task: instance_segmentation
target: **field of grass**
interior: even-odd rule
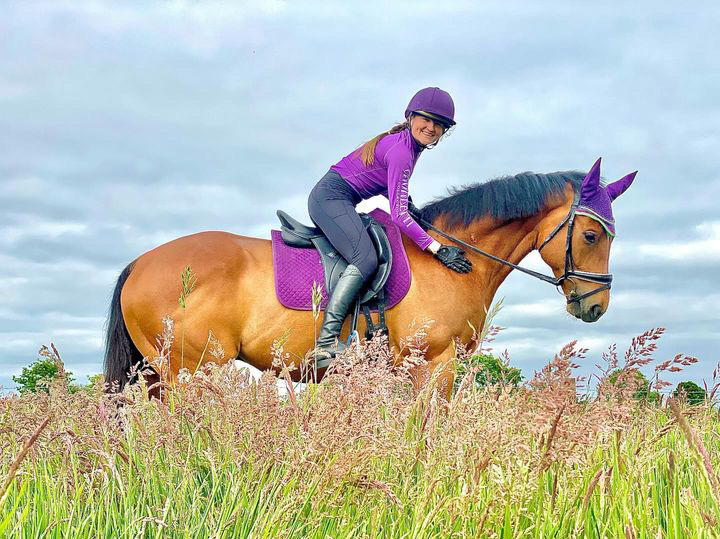
[[[572,363],[580,351],[567,346],[549,365],[521,387],[477,388],[469,371],[447,404],[432,383],[415,396],[403,369],[390,368],[381,349],[371,345],[349,354],[332,375],[302,392],[279,393],[276,378],[267,372],[257,381],[230,365],[200,371],[166,394],[165,402],[149,401],[139,384],[120,395],[105,395],[101,388],[70,393],[60,379],[48,391],[0,397],[0,537],[492,537],[594,537],[703,538],[720,536],[720,420],[717,409],[708,404],[691,407],[680,402],[649,404],[633,399],[627,386],[600,384],[593,398],[578,398]]]

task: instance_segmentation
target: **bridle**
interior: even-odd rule
[[[573,295],[567,300],[567,304],[579,303],[582,299],[611,288],[612,274],[604,273],[585,272],[576,270],[572,253],[572,237],[576,213],[579,203],[579,193],[575,192],[573,203],[567,216],[562,220],[544,240],[538,248],[540,252],[557,234],[567,223],[567,229],[565,255],[565,266],[563,275],[557,278],[540,273],[535,271],[512,263],[475,247],[446,233],[423,219],[417,220],[424,225],[449,240],[469,250],[558,287],[566,281],[571,281],[575,279],[591,282],[602,285],[583,295]]]
[[[604,273],[585,272],[576,270],[572,253],[572,237],[576,214],[579,204],[579,193],[575,192],[573,203],[567,216],[562,220],[544,240],[538,248],[540,252],[558,233],[567,224],[567,229],[565,253],[565,266],[563,275],[557,278],[534,271],[512,263],[475,247],[444,232],[423,219],[418,219],[419,222],[449,240],[469,250],[558,287],[566,281],[571,281],[575,279],[591,282],[602,285],[583,295],[573,295],[567,300],[567,304],[578,303],[585,298],[611,288],[612,274]]]

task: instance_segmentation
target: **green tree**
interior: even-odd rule
[[[74,379],[71,372],[64,369],[64,364],[55,346],[51,343],[50,348],[43,345],[38,352],[39,358],[33,363],[27,367],[24,367],[21,374],[12,378],[17,385],[16,387],[20,393],[34,392],[41,391],[49,392],[48,384],[57,378],[62,378],[66,383],[71,392],[75,391],[80,388],[71,383]]]
[[[632,370],[625,374],[625,380],[617,382],[623,370],[617,369],[609,375],[608,380],[612,386],[616,386],[621,389],[628,384],[632,383],[636,388],[632,395],[634,399],[641,401],[646,401],[652,403],[658,403],[662,400],[659,392],[650,390],[650,382],[643,373],[638,370]]]
[[[672,395],[676,398],[683,396],[687,399],[687,402],[691,405],[695,405],[703,403],[706,397],[706,391],[694,382],[690,381],[686,381],[678,384]]]
[[[61,370],[60,364],[50,359],[44,358],[40,358],[27,367],[24,367],[20,375],[11,377],[17,385],[17,390],[21,393],[43,391],[48,392],[48,384],[62,373],[67,377],[68,383],[73,381],[72,372]]]
[[[102,386],[104,382],[104,376],[102,373],[98,373],[100,374],[88,375],[88,386],[91,387],[97,386],[102,387]]]
[[[498,384],[509,385],[516,387],[521,383],[523,378],[520,369],[511,367],[502,361],[501,359],[489,354],[474,354],[466,360],[458,363],[456,370],[455,389],[457,388],[467,372],[477,369],[474,381],[476,387],[484,387]]]

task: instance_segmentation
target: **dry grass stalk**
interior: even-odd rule
[[[558,474],[556,473],[554,474],[553,483],[551,497],[551,510],[554,510],[556,502],[557,496],[557,492]]]
[[[481,473],[485,471],[489,465],[491,461],[492,457],[492,452],[488,452],[480,460],[475,467],[473,475],[474,482],[477,484],[480,482],[480,477]]]
[[[482,532],[483,529],[493,503],[493,500],[490,500],[487,505],[484,511],[480,521],[477,530],[479,531],[477,532]]]
[[[602,467],[595,475],[591,481],[589,485],[584,498],[583,505],[584,509],[588,508],[590,500],[595,489],[603,473],[604,469]]]
[[[604,476],[604,480],[605,494],[608,496],[612,495],[611,494],[611,481],[612,475],[614,468],[614,466],[610,466],[606,472]]]
[[[701,459],[716,502],[720,506],[720,482],[714,472],[709,455],[702,441],[695,431],[694,431],[681,411],[675,399],[670,399],[669,402],[670,407],[686,437],[689,446],[697,451]]]
[[[466,373],[454,394],[451,400],[449,411],[449,413],[453,413],[461,402],[464,394],[467,389],[471,387],[474,381],[479,368],[476,367],[471,369]]]
[[[10,467],[7,475],[0,490],[0,507],[2,506],[7,492],[12,481],[15,476],[18,469],[28,452],[50,421],[51,417],[47,416],[36,429],[33,433],[24,443],[21,449],[12,463]]]
[[[441,499],[438,503],[432,510],[430,513],[428,513],[423,522],[422,528],[424,528],[428,523],[433,521],[433,520],[437,514],[451,498],[450,496],[446,496]]]
[[[557,430],[558,425],[562,415],[566,408],[566,404],[563,404],[558,411],[553,421],[547,440],[543,455],[541,459],[541,471],[545,471],[549,467],[550,463],[549,455],[552,446],[552,442]]]
[[[578,399],[574,360],[583,353],[569,344],[532,382],[516,389],[478,388],[469,372],[445,414],[434,380],[415,395],[407,372],[414,362],[396,368],[386,340],[376,338],[342,355],[322,382],[308,386],[307,391],[295,391],[289,373],[294,364],[277,341],[273,353],[277,360],[275,373],[265,371],[257,382],[231,364],[215,367],[203,366],[181,383],[168,387],[166,402],[149,402],[142,385],[127,386],[122,394],[109,396],[93,392],[64,393],[60,387],[47,394],[0,400],[0,466],[7,468],[14,455],[2,447],[15,444],[20,433],[35,431],[37,418],[52,410],[60,436],[42,436],[32,448],[39,461],[77,462],[77,466],[61,466],[53,479],[74,493],[79,479],[95,490],[109,484],[116,493],[131,487],[120,482],[129,466],[147,469],[157,464],[157,449],[162,448],[167,469],[185,478],[197,466],[208,469],[252,470],[247,489],[257,488],[263,501],[281,490],[288,508],[305,503],[336,505],[344,487],[359,487],[353,493],[362,505],[391,507],[392,514],[407,504],[420,508],[421,521],[435,510],[436,520],[418,529],[418,535],[472,513],[474,533],[490,535],[505,515],[488,501],[487,493],[521,511],[532,489],[524,478],[543,469],[553,476],[542,476],[537,488],[551,491],[549,520],[571,499],[578,514],[577,529],[585,522],[582,507],[589,509],[595,491],[609,488],[613,472],[619,488],[612,493],[622,504],[628,474],[622,474],[635,447],[660,442],[632,464],[639,469],[660,459],[663,449],[678,442],[663,435],[678,422],[673,419],[654,436],[662,410],[637,403],[634,399]],[[685,462],[684,453],[677,449],[669,457],[670,474],[673,488],[684,489],[689,478],[675,469]],[[410,358],[421,362],[424,325],[405,350]],[[172,529],[180,517],[158,507],[151,511]],[[629,359],[651,350],[638,341]],[[288,384],[288,393],[279,392],[277,375]],[[627,520],[619,520],[615,529],[626,530]],[[232,522],[241,514],[240,506],[232,511]],[[125,433],[133,433],[132,445],[125,443]],[[285,523],[293,513],[277,516]],[[573,523],[563,531],[571,537]],[[461,484],[462,498],[454,498]],[[118,413],[113,404],[124,402]]]
[[[712,529],[717,529],[717,523],[716,519],[705,511],[706,508],[701,505],[689,489],[686,494],[692,503],[695,508],[701,516],[704,523]]]
[[[400,499],[397,497],[388,484],[378,480],[371,480],[363,477],[351,483],[355,486],[361,488],[378,490],[384,493],[391,502],[398,506],[402,506]]]
[[[660,429],[647,443],[643,443],[639,444],[635,452],[635,456],[638,456],[643,449],[647,447],[652,447],[656,443],[671,430],[677,425],[676,421],[672,420]]]

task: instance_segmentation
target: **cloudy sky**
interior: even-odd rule
[[[196,231],[215,229],[268,238],[277,207],[307,219],[306,200],[311,187],[338,158],[400,119],[411,93],[425,86],[441,86],[455,97],[458,125],[453,135],[417,163],[410,190],[416,202],[425,203],[451,186],[529,170],[541,172],[588,168],[599,155],[608,180],[639,169],[635,185],[613,205],[619,230],[610,261],[615,278],[609,311],[593,325],[566,316],[564,301],[550,286],[520,274],[511,275],[498,293],[506,305],[496,322],[508,328],[495,342],[527,376],[540,367],[565,343],[575,338],[590,348],[588,370],[611,342],[624,351],[632,337],[658,325],[668,328],[656,357],[661,361],[681,352],[699,357],[700,363],[669,380],[707,380],[720,357],[718,269],[720,265],[720,53],[720,4],[710,0],[662,7],[656,2],[564,2],[508,1],[316,2],[264,0],[217,2],[0,1],[0,386],[13,387],[11,376],[33,361],[41,344],[55,342],[69,367],[80,378],[101,371],[104,322],[112,288],[119,272],[132,259],[163,242]],[[532,254],[524,263],[543,269],[538,257]]]

